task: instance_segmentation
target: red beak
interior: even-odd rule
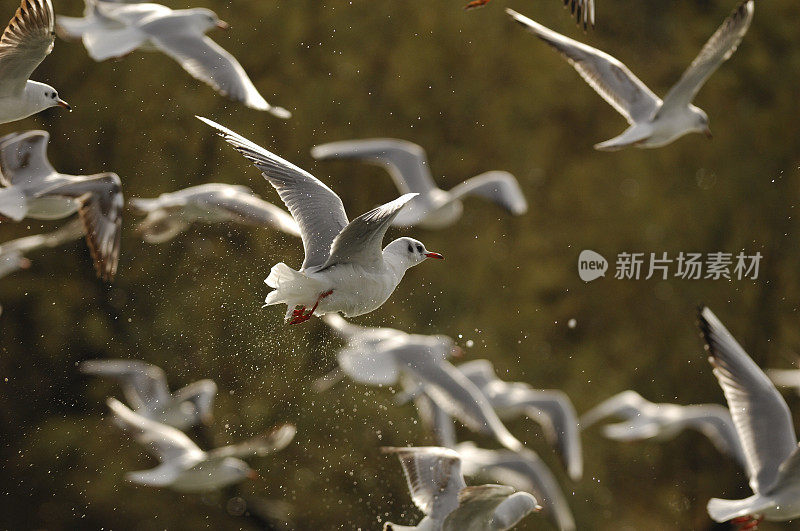
[[[260,480],[261,476],[254,470],[250,470],[247,474],[247,478],[251,480]]]
[[[216,22],[216,27],[219,29],[226,30],[230,29],[230,25],[227,22],[220,20]]]
[[[444,258],[441,254],[433,252],[429,252],[424,255],[429,258],[440,259],[444,259]]]
[[[57,104],[63,108],[71,112],[72,111],[72,107],[65,101],[59,98],[57,101]]]
[[[709,139],[712,139],[713,137],[713,136],[709,128],[706,128],[704,131],[705,136]]]
[[[463,349],[461,347],[457,346],[453,346],[451,350],[451,353],[452,357],[459,359],[464,357],[465,354]]]

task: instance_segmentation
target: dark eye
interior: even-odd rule
[[[57,97],[56,93],[53,93],[50,95],[52,99],[55,99]]]
[[[413,253],[414,250],[412,244],[409,244],[408,247],[408,251],[409,253]]]
[[[417,245],[416,247],[418,252],[422,253],[423,249],[421,245]]]

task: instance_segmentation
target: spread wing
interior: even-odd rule
[[[0,181],[5,186],[21,184],[29,184],[42,181],[56,172],[47,157],[47,145],[49,141],[49,133],[45,131],[30,131],[23,133],[13,133],[0,138]]]
[[[51,0],[22,0],[21,4],[0,38],[0,96],[8,96],[21,94],[31,74],[52,50],[54,43],[54,14]]]
[[[347,225],[333,240],[330,256],[321,269],[340,264],[357,264],[367,267],[377,267],[382,264],[382,243],[386,232],[394,219],[405,205],[418,194],[414,193],[409,193],[359,216]]]
[[[513,487],[502,485],[483,485],[466,487],[459,494],[459,507],[448,515],[442,527],[442,531],[470,531],[503,530],[510,529],[531,512],[541,509],[534,496],[526,492],[517,493]]]
[[[314,268],[319,269],[329,258],[334,239],[349,224],[340,198],[327,186],[307,172],[228,129],[208,119],[197,117],[203,122],[216,129],[221,136],[247,159],[254,163],[264,176],[276,190],[299,225],[305,251],[304,269]]]
[[[83,232],[82,226],[79,220],[73,220],[56,230],[52,232],[44,234],[38,234],[13,240],[0,244],[0,256],[12,253],[25,253],[42,248],[52,248],[76,239],[82,236]]]
[[[159,49],[174,59],[193,77],[208,84],[222,95],[256,110],[267,111],[280,118],[287,119],[291,117],[291,113],[285,109],[271,106],[258,91],[241,65],[236,58],[208,37],[185,32],[176,32],[156,31],[150,23],[144,25],[141,29],[148,34]]]
[[[97,376],[110,377],[118,380],[128,403],[135,409],[143,408],[151,410],[163,405],[171,398],[165,374],[161,368],[138,360],[88,360],[80,363],[79,368],[82,373]]]
[[[451,189],[449,193],[453,199],[460,199],[469,195],[482,197],[491,201],[515,215],[521,215],[527,212],[528,205],[517,180],[512,174],[502,171],[491,171],[469,179]]]
[[[642,409],[651,403],[632,390],[627,390],[611,397],[605,400],[582,415],[579,422],[581,430],[586,429],[596,423],[610,417],[622,417],[628,419],[634,418],[640,415]]]
[[[458,506],[458,494],[466,485],[461,474],[461,462],[458,453],[451,449],[436,447],[408,447],[406,448],[383,448],[384,453],[392,453],[397,454],[405,474],[413,502],[425,514],[438,519],[442,518]]]
[[[162,461],[166,462],[189,456],[196,457],[201,457],[205,454],[182,432],[174,428],[148,419],[136,414],[116,399],[110,397],[106,403],[113,413],[121,428],[129,433],[141,444]]]
[[[715,374],[728,402],[729,409],[744,451],[752,490],[756,493],[764,493],[774,483],[781,465],[792,453],[797,445],[797,440],[790,411],[786,403],[772,383],[716,317],[708,308],[702,308],[699,317],[699,323]]]
[[[557,50],[578,72],[592,88],[631,123],[646,121],[652,118],[661,105],[661,100],[620,61],[606,53],[557,33],[510,9],[505,9],[513,20]]]
[[[215,449],[208,453],[211,458],[233,457],[244,458],[254,456],[264,456],[281,450],[287,446],[293,439],[296,433],[296,427],[291,424],[283,424],[262,435],[250,439],[244,442]]]
[[[432,177],[424,149],[418,145],[406,141],[391,139],[368,139],[360,140],[334,142],[313,147],[311,151],[312,156],[319,160],[344,159],[354,159],[381,165],[387,169],[400,192],[404,194],[413,192],[423,194],[437,188]]]
[[[752,21],[754,10],[754,0],[743,0],[707,42],[698,55],[676,84],[672,87],[665,97],[662,109],[664,113],[673,108],[680,108],[689,105],[708,78],[720,65],[732,56],[746,33]]]
[[[223,209],[237,222],[250,225],[271,227],[295,236],[300,236],[299,227],[289,213],[257,196],[251,191],[244,191],[232,187],[217,193],[211,193],[200,196],[197,201],[200,204],[209,204]]]

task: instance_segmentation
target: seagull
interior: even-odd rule
[[[514,215],[521,215],[527,212],[527,202],[515,177],[508,172],[500,171],[487,172],[467,180],[448,191],[440,190],[433,180],[423,148],[410,142],[392,139],[368,139],[361,140],[334,142],[313,147],[310,154],[318,160],[355,159],[385,167],[401,193],[415,193],[419,195],[393,220],[393,225],[403,227],[418,225],[424,228],[438,229],[452,225],[461,217],[463,210],[462,199],[469,195],[482,197],[494,202]]]
[[[537,390],[525,383],[517,382],[505,382],[497,376],[493,365],[489,360],[482,359],[471,361],[457,366],[458,370],[474,383],[488,399],[492,407],[502,420],[508,420],[521,416],[526,416],[542,426],[548,443],[556,447],[567,469],[569,476],[576,481],[582,477],[583,469],[583,456],[577,417],[573,404],[567,395],[559,390]]]
[[[597,150],[614,151],[627,147],[652,148],[664,146],[684,135],[693,132],[704,133],[711,138],[706,112],[691,104],[696,95],[710,75],[733,54],[750,26],[754,9],[754,0],[743,0],[706,43],[697,57],[662,101],[623,64],[613,57],[601,51],[563,36],[510,9],[505,9],[513,20],[560,52],[598,94],[627,119],[630,125],[621,135],[594,146]]]
[[[426,515],[416,526],[410,527],[386,522],[383,529],[387,531],[415,530],[422,531],[462,531],[505,530],[510,529],[530,513],[541,510],[536,498],[527,492],[516,492],[514,488],[501,485],[486,485],[467,487],[461,472],[461,460],[459,454],[451,449],[436,447],[411,447],[401,448],[383,447],[384,453],[397,454],[405,474],[413,502]]]
[[[782,387],[793,388],[796,392],[800,393],[800,369],[769,369],[765,372],[768,376],[777,387]]]
[[[764,518],[777,521],[787,521],[800,516],[800,497],[797,492],[800,481],[800,451],[791,413],[783,398],[769,379],[710,310],[704,306],[699,312],[699,324],[714,373],[725,395],[746,459],[746,470],[753,495],[741,500],[711,499],[706,507],[712,519],[717,522],[732,521],[745,524],[741,529],[752,529]]]
[[[571,531],[575,529],[575,522],[568,504],[552,472],[532,450],[526,448],[523,452],[506,450],[488,450],[479,448],[472,442],[468,441],[457,443],[452,418],[423,392],[414,399],[422,424],[433,432],[438,445],[456,450],[461,458],[464,476],[483,478],[497,483],[511,486],[520,491],[531,492],[542,505],[542,512],[560,531]]]
[[[625,422],[604,426],[604,436],[619,441],[634,441],[650,439],[667,440],[675,437],[685,429],[695,429],[710,439],[720,452],[733,457],[742,464],[747,464],[729,410],[723,406],[715,404],[691,405],[685,406],[667,403],[655,404],[645,399],[634,391],[629,390],[618,394],[602,402],[580,417],[580,425],[582,430],[608,417],[623,417]]]
[[[441,254],[428,251],[420,241],[406,237],[396,239],[381,250],[382,241],[391,223],[401,210],[416,194],[406,194],[366,213],[349,222],[341,200],[331,189],[307,172],[213,121],[198,116],[203,122],[216,129],[223,138],[257,167],[278,193],[299,225],[306,257],[299,272],[282,263],[274,265],[265,283],[275,289],[266,297],[265,306],[285,303],[288,308],[285,318],[291,325],[307,321],[313,315],[340,312],[349,317],[369,313],[383,304],[393,292],[408,269],[430,258],[443,259]]]
[[[564,7],[569,8],[570,12],[576,19],[577,23],[582,25],[585,31],[590,23],[593,28],[595,25],[595,5],[594,0],[563,0]],[[485,5],[491,0],[473,0],[466,5],[465,8],[466,10]]]
[[[165,373],[160,367],[138,360],[124,360],[120,359],[110,360],[97,359],[84,361],[79,364],[79,370],[85,374],[96,376],[113,378],[119,382],[126,400],[137,414],[154,421],[171,426],[183,431],[200,424],[210,424],[212,417],[212,408],[217,389],[215,382],[207,378],[190,384],[171,394],[169,389]]]
[[[52,50],[54,45],[54,14],[51,0],[23,0],[0,38],[0,123],[8,123],[22,119],[54,106],[60,106],[71,111],[69,104],[60,98],[57,91],[49,85],[29,80],[31,74]]]
[[[64,218],[77,212],[83,224],[87,243],[92,255],[98,276],[105,281],[111,281],[116,273],[119,256],[122,210],[124,205],[120,178],[114,173],[103,173],[86,176],[77,176],[58,173],[52,166],[47,157],[47,146],[50,134],[45,131],[30,131],[23,133],[13,133],[0,138],[0,195],[0,215],[18,222],[25,218],[43,219],[47,220]]]
[[[294,425],[285,424],[263,435],[238,444],[217,448],[207,452],[202,450],[182,432],[174,428],[146,418],[132,411],[116,399],[108,398],[107,403],[120,427],[129,433],[160,460],[160,465],[148,470],[128,473],[125,478],[130,482],[153,487],[167,487],[180,492],[195,493],[217,490],[247,479],[256,479],[260,476],[241,459],[252,456],[262,456],[281,450],[291,442],[296,432]]]
[[[295,221],[288,213],[276,206],[263,200],[245,186],[211,183],[162,194],[157,199],[131,198],[128,203],[137,211],[148,216],[138,225],[137,230],[147,243],[162,243],[170,240],[186,229],[194,222],[206,222],[210,223],[230,221],[253,226],[263,226],[275,228],[293,236],[300,236],[300,231]]]
[[[375,341],[375,334],[382,333],[380,328],[376,333],[364,332],[348,336],[339,328],[340,333],[347,341],[346,346],[337,352],[338,368],[355,382],[372,386],[395,385],[404,379],[412,389],[407,398],[413,398],[422,391],[433,399],[435,403],[471,430],[493,436],[499,443],[510,450],[521,451],[525,447],[505,427],[492,408],[485,396],[455,367],[447,361],[447,357],[460,351],[450,337],[438,335],[433,336],[417,335],[396,331],[396,335]],[[336,322],[344,320],[340,317],[325,316],[325,321],[337,330]]]
[[[202,8],[176,10],[154,3],[124,3],[99,0],[87,0],[83,18],[59,16],[57,20],[59,35],[67,39],[81,39],[91,58],[98,62],[111,58],[121,58],[137,49],[160,51],[174,59],[193,77],[206,83],[223,95],[256,110],[267,111],[281,119],[287,119],[292,116],[288,110],[268,104],[255,87],[243,68],[233,56],[204,34],[214,28],[226,29],[230,26],[223,21],[212,11]]]

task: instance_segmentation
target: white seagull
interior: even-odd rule
[[[162,194],[154,199],[132,198],[128,204],[138,212],[147,216],[136,228],[147,243],[162,243],[170,240],[186,229],[194,222],[216,223],[221,222],[233,222],[253,226],[271,227],[295,236],[301,236],[296,222],[287,212],[257,196],[253,191],[244,186],[215,183],[209,183]]]
[[[32,251],[44,248],[53,248],[77,239],[84,235],[80,220],[73,220],[53,232],[22,237],[11,241],[0,243],[0,278],[18,270],[30,268],[30,262],[24,255]]]
[[[291,113],[283,108],[270,105],[260,94],[238,61],[229,53],[204,34],[214,28],[226,29],[230,27],[212,11],[202,8],[176,10],[154,3],[123,3],[98,0],[87,0],[83,18],[59,16],[57,22],[59,33],[64,38],[82,40],[90,56],[96,61],[122,57],[137,49],[160,51],[174,59],[193,77],[206,83],[223,95],[256,110],[267,111],[279,118],[286,119],[291,118]]]
[[[392,139],[367,139],[361,140],[334,142],[313,147],[311,151],[313,157],[319,160],[353,159],[375,164],[386,168],[399,191],[404,194],[415,193],[419,195],[393,220],[393,225],[400,227],[418,225],[425,228],[437,229],[452,225],[461,217],[463,210],[462,199],[468,196],[479,196],[494,202],[514,215],[521,215],[527,212],[527,202],[515,177],[508,172],[500,171],[487,172],[467,180],[448,191],[438,188],[432,177],[424,149],[410,142]]]
[[[744,528],[751,529],[762,519],[784,521],[800,517],[800,451],[791,413],[785,401],[772,383],[710,310],[704,307],[700,309],[699,322],[714,373],[725,395],[746,459],[746,469],[753,495],[741,500],[710,499],[707,510],[712,519],[718,522],[732,520],[740,524],[752,519]]]
[[[338,311],[347,316],[356,316],[371,312],[382,305],[394,291],[408,269],[430,258],[443,259],[442,255],[428,251],[420,241],[406,237],[396,239],[381,250],[382,241],[392,221],[415,194],[406,194],[366,213],[349,222],[341,200],[331,189],[307,172],[213,121],[198,116],[201,121],[216,129],[223,138],[256,166],[275,189],[300,227],[306,257],[299,272],[282,263],[274,265],[265,283],[274,289],[266,298],[265,305],[287,304],[286,320],[293,324],[304,322],[314,316]]]
[[[679,80],[669,91],[663,101],[659,98],[622,63],[606,53],[563,36],[510,9],[506,10],[513,20],[560,52],[598,94],[627,119],[631,126],[617,137],[596,145],[596,149],[609,151],[618,150],[630,146],[649,148],[661,147],[688,133],[697,132],[711,136],[706,113],[691,103],[696,95],[710,75],[733,54],[750,26],[754,9],[754,0],[743,0],[706,43],[697,57]]]
[[[521,451],[525,447],[505,427],[483,394],[446,359],[450,356],[461,352],[450,337],[439,335],[432,336],[409,334],[394,330],[397,334],[391,335],[384,331],[392,329],[377,329],[373,333],[369,329],[349,335],[347,329],[337,325],[344,320],[338,316],[326,316],[324,320],[347,340],[347,345],[336,353],[340,370],[355,382],[373,386],[394,385],[402,382],[410,391],[397,400],[399,404],[422,393],[430,397],[437,405],[472,431],[492,436],[508,450]],[[378,339],[379,334],[387,334],[386,338]],[[314,386],[318,389],[324,388],[319,383]],[[329,374],[324,380],[332,379]]]
[[[31,74],[52,50],[54,45],[54,15],[51,0],[22,0],[21,4],[0,38],[0,123],[12,122],[30,116],[50,107],[59,106],[71,110],[70,106],[60,98],[56,90],[49,85],[29,80]]]
[[[15,221],[29,218],[50,220],[64,218],[77,212],[83,224],[87,243],[92,255],[98,276],[106,281],[111,281],[116,273],[119,257],[121,226],[121,216],[124,205],[120,178],[114,173],[109,172],[85,176],[61,174],[54,169],[47,157],[47,146],[50,134],[45,131],[29,131],[24,133],[13,133],[0,138],[0,195],[0,215]]]
[[[603,432],[606,437],[620,441],[635,441],[651,439],[662,440],[672,439],[686,429],[694,429],[706,436],[721,452],[734,458],[745,467],[746,461],[729,409],[717,404],[683,405],[664,403],[653,403],[645,399],[634,391],[628,390],[607,399],[581,416],[579,425],[583,431],[596,423],[609,417],[622,417],[626,421],[603,426]]]
[[[218,389],[213,380],[205,379],[190,384],[171,394],[169,389],[165,373],[160,367],[138,360],[112,360],[99,359],[80,362],[79,368],[82,373],[95,376],[108,377],[117,380],[129,405],[138,414],[146,418],[183,430],[199,424],[211,424],[213,402]]]
[[[509,420],[524,415],[542,426],[548,443],[556,448],[572,480],[580,480],[583,472],[583,457],[577,415],[570,399],[565,393],[559,390],[536,390],[526,383],[502,381],[497,375],[493,365],[489,360],[482,359],[468,362],[457,366],[458,370],[474,383],[488,399],[491,405],[502,420]]]
[[[497,531],[510,529],[530,513],[541,510],[535,497],[527,492],[516,492],[513,487],[498,485],[486,485],[467,487],[461,472],[461,460],[458,453],[451,449],[436,447],[409,447],[405,448],[383,448],[383,452],[397,454],[405,474],[413,502],[426,515],[416,526],[410,527],[386,522],[383,529],[387,531],[415,530],[420,531]]]
[[[132,411],[116,399],[110,398],[107,403],[120,427],[129,433],[162,462],[157,467],[143,471],[126,473],[126,479],[131,482],[153,487],[166,487],[180,492],[197,493],[216,490],[249,479],[256,479],[260,476],[241,459],[253,456],[262,456],[281,450],[293,440],[296,430],[292,424],[284,424],[268,433],[238,444],[217,448],[207,452],[202,450],[182,432],[174,428],[146,418]]]
[[[587,29],[588,25],[595,26],[595,4],[594,0],[563,0],[564,7],[569,9],[571,13],[576,19],[577,23],[583,25],[584,30]],[[492,0],[473,0],[465,6],[466,10],[485,5]]]

